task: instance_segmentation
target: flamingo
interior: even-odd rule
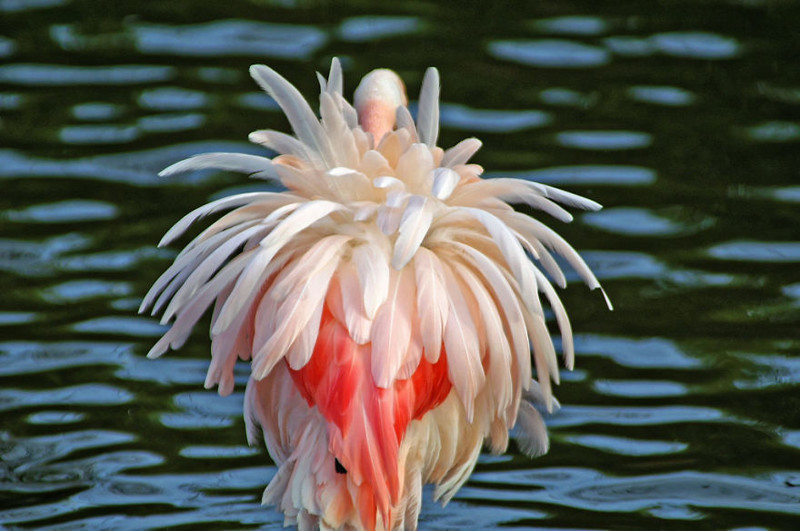
[[[424,484],[434,483],[434,499],[446,504],[467,480],[485,442],[493,453],[505,452],[512,427],[520,449],[531,457],[547,452],[549,442],[540,410],[557,409],[550,382],[559,383],[559,370],[540,295],[547,300],[560,329],[565,366],[571,370],[575,355],[569,319],[553,285],[565,286],[567,279],[552,254],[561,255],[592,289],[601,287],[589,267],[565,240],[539,220],[512,209],[509,202],[525,204],[568,223],[573,216],[559,204],[590,210],[600,209],[599,203],[547,185],[513,178],[481,179],[482,167],[468,162],[482,144],[471,137],[446,150],[438,147],[440,80],[435,67],[425,71],[415,122],[409,110],[403,82],[392,70],[378,69],[361,79],[352,105],[344,98],[341,62],[334,58],[327,79],[317,73],[321,90],[319,119],[295,87],[268,66],[252,65],[250,75],[282,107],[295,136],[271,130],[253,131],[248,139],[279,154],[274,158],[232,153],[203,153],[167,167],[160,176],[211,167],[281,183],[286,190],[243,193],[219,199],[191,211],[167,232],[158,246],[170,244],[202,217],[229,210],[192,240],[148,291],[139,311],[163,312],[162,323],[174,322],[147,354],[150,359],[183,345],[197,321],[212,304],[211,360],[204,386],[227,396],[234,388],[233,369],[237,359],[250,360],[251,372],[243,400],[248,442],[252,445],[262,440],[278,469],[263,494],[263,503],[276,505],[285,515],[285,523],[303,529],[417,529]]]

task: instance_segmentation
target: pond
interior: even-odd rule
[[[0,390],[0,524],[12,529],[282,528],[282,515],[260,504],[262,490],[276,471],[263,447],[247,447],[241,412],[248,365],[236,366],[237,388],[227,398],[203,389],[209,349],[206,318],[182,349],[152,362],[144,355],[166,328],[136,311],[148,287],[173,259],[178,247],[156,248],[160,236],[185,213],[213,198],[263,186],[240,175],[203,171],[161,179],[157,171],[191,154],[213,151],[265,154],[246,140],[250,130],[289,127],[276,105],[248,78],[248,65],[265,62],[314,100],[318,89],[314,71],[326,72],[332,56],[341,57],[348,96],[361,76],[373,68],[391,67],[405,79],[414,100],[426,66],[437,66],[442,76],[441,146],[475,135],[485,143],[474,159],[493,177],[512,176],[554,185],[603,203],[601,212],[576,213],[572,224],[547,221],[581,252],[614,302],[614,311],[573,277],[561,293],[576,335],[576,367],[555,390],[563,409],[547,418],[552,443],[549,454],[531,461],[511,445],[506,455],[483,454],[470,480],[444,509],[426,493],[420,529],[800,528],[800,156],[800,2],[785,0],[622,2],[396,2],[375,7],[366,2],[235,0],[219,3],[188,1],[0,0]]]

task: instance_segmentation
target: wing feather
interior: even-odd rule
[[[262,379],[269,373],[277,362],[286,355],[290,348],[306,326],[313,326],[312,319],[317,313],[320,317],[330,281],[339,263],[339,256],[336,255],[326,262],[316,263],[314,268],[308,272],[305,278],[299,279],[284,299],[279,302],[273,316],[275,323],[275,330],[262,346],[253,354],[252,371],[255,378]],[[296,350],[287,360],[291,368],[296,370],[304,366],[310,357],[313,345],[306,343],[305,347]],[[291,267],[288,273],[282,273],[275,283],[278,284],[292,272]],[[295,262],[305,263],[305,257],[300,257]],[[271,317],[267,311],[259,320]],[[267,293],[264,298],[271,297],[271,293]],[[318,320],[315,327],[319,328]]]
[[[432,364],[438,361],[442,346],[444,325],[448,322],[449,312],[449,305],[444,278],[444,271],[436,254],[421,246],[415,255],[414,259],[415,275],[417,290],[417,309],[419,317],[419,325],[426,359]]]
[[[441,163],[442,167],[452,167],[457,165],[466,164],[475,153],[479,150],[482,145],[482,142],[476,138],[467,138],[445,151]]]
[[[445,272],[445,279],[449,304],[448,318],[444,330],[444,345],[448,363],[448,375],[464,407],[468,421],[473,422],[475,399],[486,381],[480,357],[479,340],[470,310],[452,270],[445,261],[441,261]]]
[[[399,233],[395,243],[391,266],[399,270],[409,262],[420,247],[430,228],[433,220],[434,208],[433,202],[423,196],[415,195],[409,198],[407,206],[402,216],[398,230]]]
[[[251,303],[265,277],[266,268],[275,255],[297,234],[321,219],[338,210],[343,209],[342,205],[334,202],[322,200],[314,200],[301,205],[276,226],[274,230],[260,242],[258,251],[238,279],[231,295],[226,302],[213,328],[213,333],[219,333],[230,325],[236,314]]]
[[[390,285],[387,298],[377,311],[373,324],[371,336],[372,348],[372,375],[376,385],[382,388],[390,388],[393,384],[402,365],[410,343],[412,322],[414,315],[415,288],[413,276],[408,267],[398,271],[391,271]]]
[[[251,65],[250,72],[252,77],[278,104],[284,112],[299,140],[319,153],[323,161],[330,167],[336,166],[333,162],[333,155],[329,140],[318,120],[306,101],[294,86],[272,69],[264,65]]]
[[[159,242],[158,247],[164,247],[179,237],[195,222],[208,215],[224,209],[234,208],[251,203],[260,199],[265,199],[282,195],[274,192],[254,192],[250,193],[239,194],[223,198],[201,206],[192,211],[179,220],[173,227],[169,229]]]
[[[470,290],[477,304],[483,323],[483,329],[486,336],[486,344],[489,357],[489,364],[487,374],[493,397],[497,414],[501,416],[511,403],[514,390],[511,367],[511,349],[508,339],[505,334],[503,324],[495,302],[481,281],[465,265],[455,266],[458,273]]]
[[[204,154],[196,155],[173,164],[159,172],[159,176],[165,177],[184,172],[205,169],[217,169],[242,173],[258,178],[280,180],[270,159],[255,155],[235,153],[206,153]]]
[[[421,141],[431,148],[436,145],[439,129],[439,112],[440,80],[438,71],[435,67],[431,67],[426,70],[423,80],[420,93],[417,122],[417,130]]]
[[[373,320],[378,309],[382,305],[388,296],[390,275],[390,270],[387,257],[384,251],[378,247],[369,243],[353,248],[352,259],[356,266],[364,299],[364,307],[368,318]]]

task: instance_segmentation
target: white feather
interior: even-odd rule
[[[591,289],[599,288],[600,284],[589,267],[573,248],[559,235],[545,225],[531,217],[515,212],[501,214],[502,220],[529,241],[537,239],[566,259],[589,287]]]
[[[331,62],[331,65],[325,91],[332,94],[343,94],[343,77],[341,64],[338,57],[334,57]]]
[[[333,159],[336,164],[346,166],[354,166],[358,163],[359,153],[352,133],[345,120],[340,109],[331,94],[325,93],[320,94],[320,110],[323,126],[330,142],[333,153]]]
[[[423,196],[415,195],[409,198],[406,208],[402,216],[398,230],[399,234],[395,242],[392,265],[396,269],[401,269],[413,258],[427,234],[433,220],[434,204]]]
[[[417,143],[410,146],[399,158],[396,166],[395,175],[404,182],[405,188],[412,192],[427,192],[431,189],[433,166],[433,157],[429,148],[423,144]]]
[[[352,254],[352,261],[356,266],[364,299],[364,307],[368,318],[373,319],[378,309],[384,302],[388,296],[390,276],[390,270],[386,254],[377,246],[366,244],[354,248]]]
[[[457,264],[456,270],[470,290],[477,304],[483,323],[483,329],[486,336],[486,342],[489,359],[488,377],[490,389],[495,402],[495,408],[498,415],[502,414],[512,401],[513,388],[511,366],[511,347],[505,334],[503,325],[496,304],[481,281],[463,265]]]
[[[302,157],[312,161],[319,160],[317,155],[304,144],[293,136],[281,132],[270,130],[257,130],[249,134],[248,138],[251,142],[259,144],[280,154],[289,154]]]
[[[528,333],[520,301],[499,266],[479,251],[467,245],[456,243],[454,245],[464,251],[488,284],[494,296],[499,303],[508,325],[505,333],[510,337],[513,353],[519,376],[519,382],[523,387],[530,380],[532,372],[528,339]]]
[[[170,329],[151,349],[147,354],[148,358],[160,357],[170,346],[180,344],[186,340],[193,326],[220,292],[241,273],[250,258],[250,253],[244,253],[225,266],[211,281],[206,284],[182,310]]]
[[[391,272],[389,291],[386,300],[377,311],[372,327],[371,333],[372,355],[372,374],[374,382],[378,387],[385,388],[391,387],[403,362],[410,343],[412,325],[411,320],[414,316],[415,288],[413,274],[407,267],[402,270]]]
[[[342,235],[333,235],[322,238],[317,242],[303,255],[298,264],[293,266],[289,273],[285,275],[270,288],[269,295],[277,300],[282,300],[298,285],[304,283],[319,266],[326,263],[341,252],[344,245],[351,240],[352,236]]]
[[[322,308],[331,278],[338,264],[338,256],[325,263],[318,263],[314,270],[310,271],[306,281],[297,284],[294,288],[278,306],[273,318],[276,322],[275,330],[266,342],[253,354],[252,371],[255,378],[262,379],[269,373],[277,362],[286,355],[287,351],[306,326],[315,324],[318,331],[319,321],[313,323],[312,318]],[[310,355],[310,349],[297,351],[303,355],[288,359],[290,366],[295,370],[300,368],[307,362]]]
[[[358,344],[364,344],[369,342],[372,324],[372,320],[367,317],[363,296],[360,285],[357,268],[351,262],[343,262],[338,272],[338,277],[341,299],[341,318],[347,327],[350,337]]]
[[[439,129],[439,106],[440,84],[439,74],[437,68],[431,67],[426,70],[420,91],[417,124],[417,130],[421,141],[425,143],[428,147],[435,147]]]
[[[520,286],[522,300],[526,305],[530,305],[535,312],[539,307],[539,300],[536,294],[536,279],[532,271],[534,268],[526,256],[522,247],[509,229],[507,225],[495,216],[485,211],[476,208],[461,207],[468,213],[476,219],[483,225],[495,242],[505,259],[507,264]]]
[[[174,240],[179,237],[196,221],[208,215],[224,209],[234,208],[251,203],[260,199],[265,199],[282,195],[270,192],[252,192],[226,197],[212,202],[197,208],[182,218],[163,236],[158,245],[160,247],[166,246]]]
[[[180,289],[176,292],[161,319],[161,324],[166,324],[180,307],[204,284],[230,256],[234,252],[249,238],[269,230],[269,228],[262,225],[255,225],[232,236],[219,246],[195,267]]]
[[[184,172],[205,169],[218,169],[248,174],[253,177],[278,180],[279,178],[270,159],[254,155],[234,153],[207,153],[194,156],[171,165],[159,172],[159,176],[165,177]]]
[[[432,193],[437,199],[445,200],[449,198],[459,182],[461,177],[454,171],[452,169],[443,167],[435,169],[432,189]]]
[[[329,168],[335,166],[334,159],[330,143],[322,127],[313,112],[297,89],[272,69],[264,65],[252,65],[249,72],[253,78],[278,104],[284,112],[299,140],[316,151]]]
[[[520,404],[517,423],[516,437],[519,449],[525,454],[531,457],[537,457],[546,453],[549,448],[549,441],[546,427],[540,413],[527,401],[524,401]]]
[[[444,343],[448,364],[448,376],[460,399],[465,410],[468,421],[472,422],[474,411],[474,400],[486,381],[480,359],[479,344],[475,326],[460,287],[454,277],[451,269],[443,262],[449,305],[448,319],[444,329]]]
[[[415,123],[407,107],[402,106],[398,106],[396,110],[396,125],[398,132],[404,130],[410,137],[412,142],[417,142],[419,139]]]
[[[343,208],[340,204],[329,201],[315,200],[303,204],[289,215],[267,236],[260,242],[260,248],[237,281],[231,296],[226,302],[212,330],[215,333],[219,333],[230,325],[236,314],[251,303],[264,277],[266,267],[275,256],[294,236],[313,224],[332,213]]]
[[[467,163],[472,156],[479,150],[482,145],[482,142],[476,138],[467,138],[445,151],[441,162],[441,166],[446,167],[451,167]]]
[[[186,278],[191,274],[197,264],[203,260],[224,241],[230,237],[251,226],[254,222],[244,224],[229,230],[220,232],[194,248],[190,252],[182,253],[176,258],[171,266],[157,279],[144,298],[139,308],[139,313],[143,313],[147,308],[153,305],[152,315],[158,312],[166,302],[183,283]],[[157,296],[158,299],[153,306]]]
[[[438,361],[442,346],[444,325],[448,321],[449,311],[449,301],[447,296],[443,270],[438,257],[431,251],[421,246],[415,255],[414,262],[417,291],[417,310],[419,318],[419,325],[426,359],[433,364]]]
[[[535,271],[540,278],[538,285],[541,292],[545,294],[554,313],[560,330],[562,341],[562,350],[564,358],[564,362],[567,369],[572,370],[574,365],[574,346],[571,325],[565,309],[559,297],[548,281],[544,278],[542,273]]]
[[[543,317],[539,314],[532,314],[525,310],[523,314],[525,318],[532,346],[534,363],[538,382],[545,397],[547,410],[552,411],[552,393],[551,378],[557,385],[559,382],[559,374],[554,347]]]
[[[402,205],[398,207],[391,207],[385,204],[378,207],[378,214],[376,218],[376,223],[385,236],[389,236],[393,235],[398,230],[403,212]],[[407,198],[407,195],[402,196]]]

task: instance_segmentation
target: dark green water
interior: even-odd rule
[[[0,0],[0,524],[12,529],[281,528],[281,515],[259,505],[262,490],[275,471],[263,449],[246,447],[241,411],[242,387],[227,399],[202,389],[209,349],[207,334],[200,328],[183,350],[152,362],[143,356],[163,330],[155,321],[134,313],[142,295],[175,254],[154,248],[162,233],[184,213],[213,197],[254,184],[238,176],[205,173],[160,180],[156,171],[190,154],[208,151],[260,152],[245,142],[250,130],[288,127],[283,117],[247,76],[250,63],[268,63],[313,98],[318,90],[314,70],[325,71],[333,54],[343,58],[348,93],[364,72],[390,66],[406,79],[413,99],[426,66],[439,66],[443,82],[442,146],[475,134],[485,142],[476,159],[493,175],[524,176],[589,196],[607,206],[599,213],[578,215],[571,226],[552,225],[580,249],[614,300],[616,311],[607,313],[601,297],[576,283],[562,293],[577,335],[577,364],[556,392],[565,407],[548,420],[553,446],[547,456],[529,461],[511,448],[506,457],[483,456],[470,482],[444,510],[427,499],[421,529],[561,528],[586,529],[800,529],[800,213],[800,3],[779,0],[594,2],[407,2],[375,7],[366,2],[168,1]],[[243,385],[248,367],[237,371]]]

